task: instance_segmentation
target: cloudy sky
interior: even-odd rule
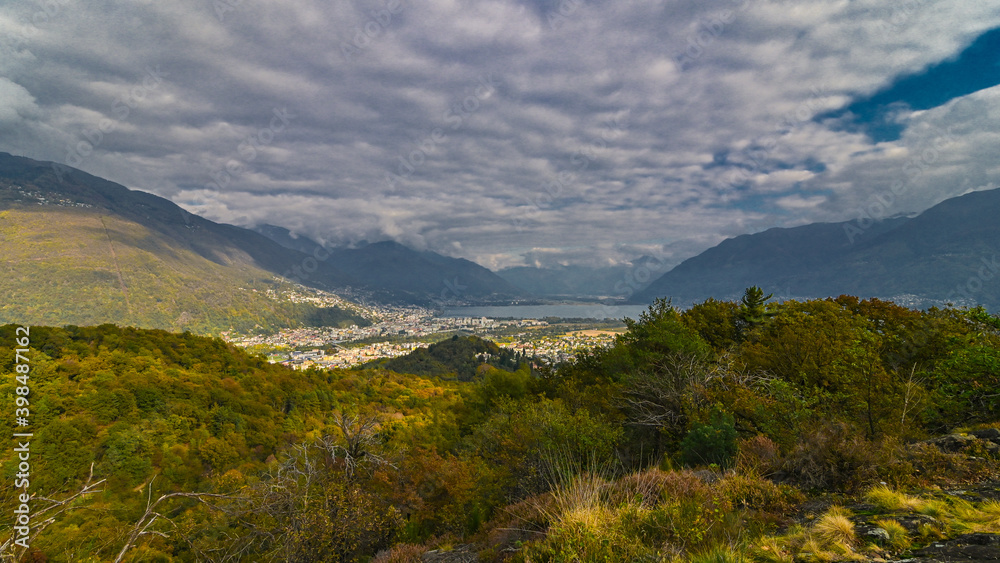
[[[993,0],[527,0],[170,0],[37,0],[0,3],[0,151],[66,164],[167,198],[210,219],[247,226],[270,222],[333,244],[390,239],[498,268],[513,265],[610,264],[649,254],[675,262],[737,234],[818,221],[843,221],[915,212],[967,191],[997,187],[1000,175],[1000,32],[1000,6]]]

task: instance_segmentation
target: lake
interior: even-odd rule
[[[619,319],[626,317],[637,319],[641,313],[649,308],[645,305],[605,305],[597,303],[587,304],[531,305],[517,306],[490,306],[458,307],[446,309],[441,316],[448,317],[474,317],[536,319],[547,317],[574,318]]]

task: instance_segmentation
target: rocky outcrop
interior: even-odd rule
[[[987,429],[973,430],[968,433],[968,434],[982,440],[986,440],[1000,445],[1000,429],[994,428],[985,428]]]
[[[473,544],[455,546],[452,550],[434,550],[424,553],[421,557],[422,562],[429,563],[476,563],[479,559]]]
[[[914,552],[914,563],[931,563],[936,562],[949,563],[956,562],[971,563],[1000,561],[1000,534],[980,533],[972,533],[963,535],[947,541],[937,542]]]
[[[957,453],[969,451],[970,448],[978,447],[989,455],[1000,457],[1000,430],[993,428],[976,430],[966,434],[956,433],[938,437],[921,443],[932,445],[947,453]]]

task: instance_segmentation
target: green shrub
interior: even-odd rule
[[[871,441],[843,422],[830,422],[802,435],[794,448],[784,459],[783,468],[799,485],[808,488],[820,488],[853,492],[880,481],[885,481],[897,486],[910,483],[913,478],[913,466],[903,455],[902,447],[894,440]]]
[[[136,431],[127,430],[111,436],[106,443],[103,459],[100,469],[117,479],[126,486],[134,486],[143,482],[152,471],[151,448],[147,439]]]
[[[715,464],[721,467],[730,467],[734,461],[737,450],[737,436],[734,417],[730,414],[715,408],[712,413],[709,424],[695,423],[681,444],[682,456],[685,463],[691,466]]]
[[[722,496],[734,507],[751,511],[755,513],[751,518],[755,520],[761,520],[765,522],[776,522],[794,505],[804,501],[805,497],[798,490],[786,485],[780,486],[767,479],[754,474],[735,473],[727,476],[718,483],[717,487]]]

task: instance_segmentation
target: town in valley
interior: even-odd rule
[[[353,368],[379,359],[403,356],[415,350],[456,335],[474,335],[494,342],[500,347],[514,350],[529,358],[553,364],[574,360],[579,351],[609,345],[625,328],[621,320],[565,319],[526,319],[446,316],[429,308],[353,302],[331,293],[301,288],[296,291],[277,292],[267,289],[270,298],[310,304],[322,307],[342,307],[372,320],[370,326],[288,328],[271,334],[245,334],[223,333],[223,338],[236,345],[267,356],[270,362],[283,364],[295,369],[322,368]]]

